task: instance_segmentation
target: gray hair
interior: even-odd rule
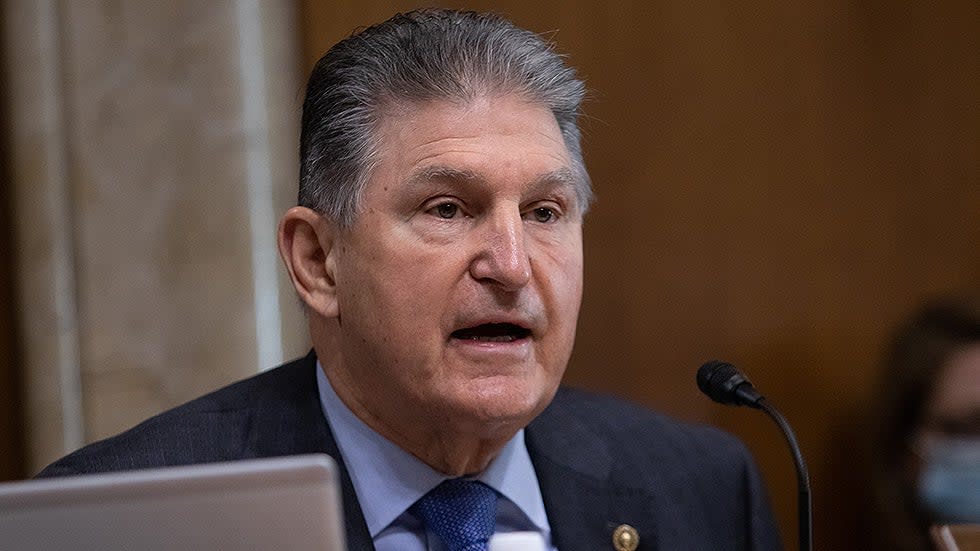
[[[309,79],[303,110],[301,135],[299,203],[333,219],[344,228],[353,225],[363,189],[378,158],[378,147],[375,131],[386,108],[399,102],[442,100],[469,101],[488,94],[517,93],[552,110],[572,159],[580,208],[584,213],[592,197],[591,185],[582,157],[578,118],[586,87],[548,41],[493,14],[436,9],[424,9],[396,15],[385,22],[369,27],[336,44],[316,64]]]

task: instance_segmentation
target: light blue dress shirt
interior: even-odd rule
[[[337,395],[318,362],[316,375],[321,405],[337,443],[340,453],[349,473],[370,534],[378,551],[445,551],[438,537],[426,531],[418,519],[407,510],[414,502],[447,478],[371,429],[350,411]],[[537,531],[544,537],[548,549],[556,551],[551,543],[551,532],[536,475],[524,442],[524,431],[520,430],[504,447],[483,473],[475,478],[495,489],[502,496],[498,501],[496,532]]]

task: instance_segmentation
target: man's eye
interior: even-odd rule
[[[550,208],[546,207],[540,207],[533,209],[532,214],[535,220],[540,223],[547,223],[552,221],[556,218],[556,214],[554,210]]]
[[[434,209],[434,213],[439,217],[445,219],[450,219],[454,218],[457,214],[459,209],[458,206],[452,203],[443,203],[438,205]]]

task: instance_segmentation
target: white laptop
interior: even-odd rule
[[[217,549],[343,551],[345,547],[338,481],[335,464],[327,455],[304,455],[8,483],[0,484],[0,550],[48,551],[183,550],[213,550]]]

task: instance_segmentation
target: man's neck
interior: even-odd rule
[[[491,430],[460,427],[447,421],[441,422],[434,420],[426,422],[419,420],[412,422],[413,415],[406,415],[403,422],[398,427],[373,414],[368,407],[357,399],[357,394],[351,391],[344,378],[328,368],[325,373],[337,396],[352,413],[373,430],[399,447],[411,454],[436,471],[450,477],[478,474],[483,471],[521,427],[495,427]]]

